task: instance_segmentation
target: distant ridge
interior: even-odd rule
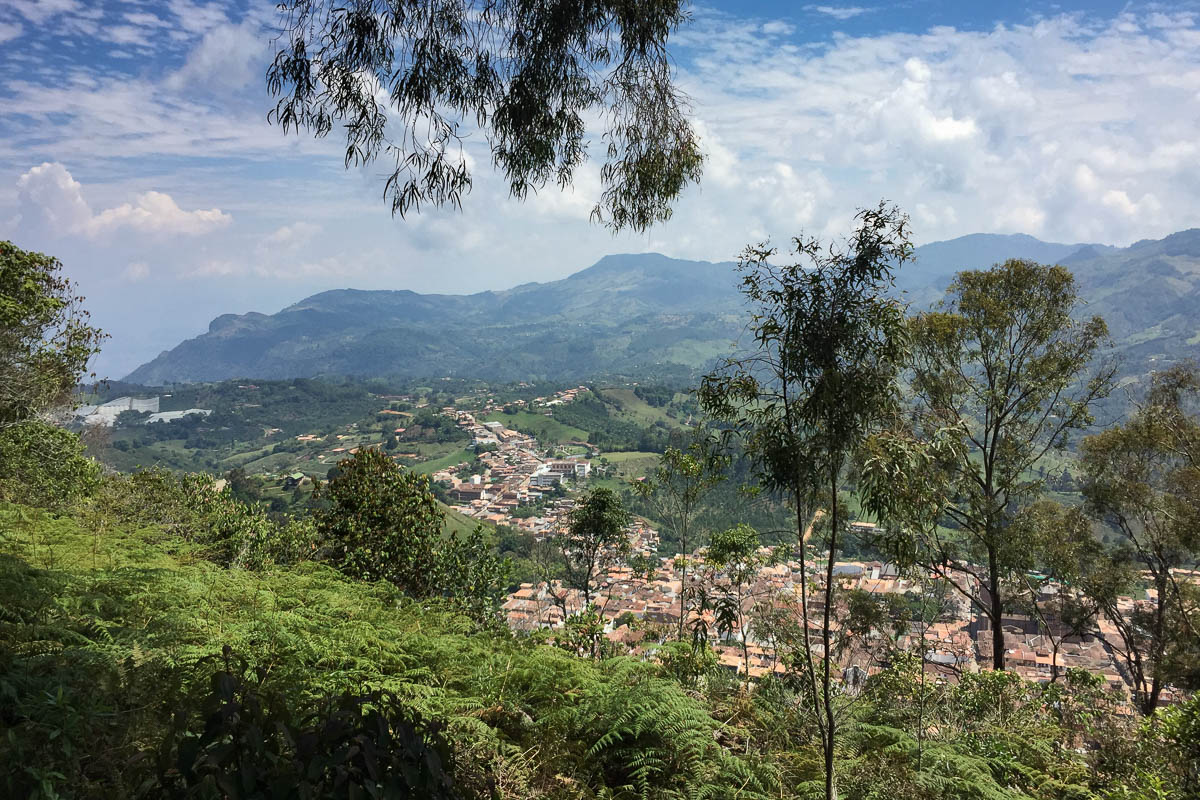
[[[456,375],[496,380],[586,378],[600,374],[693,377],[728,352],[744,330],[745,318],[734,264],[681,260],[655,253],[610,255],[564,279],[469,295],[421,294],[407,290],[332,290],[313,295],[274,314],[222,315],[213,320],[207,333],[181,343],[133,371],[125,380],[148,385],[248,377],[281,378],[345,375],[419,376]],[[1200,230],[1194,229],[1120,248],[1099,244],[1047,243],[1027,235],[976,234],[917,247],[915,262],[900,271],[896,284],[913,306],[923,307],[940,296],[956,271],[986,267],[1012,257],[1069,265],[1077,274],[1090,312],[1105,316],[1132,370],[1200,352]]]

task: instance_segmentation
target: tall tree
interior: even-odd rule
[[[1172,677],[1196,683],[1195,655],[1200,646],[1196,628],[1200,623],[1200,594],[1193,585],[1176,578],[1180,567],[1193,567],[1200,556],[1200,416],[1196,415],[1200,392],[1200,372],[1191,364],[1156,374],[1147,400],[1128,422],[1084,440],[1082,448],[1087,506],[1096,516],[1120,532],[1120,544],[1110,553],[1106,564],[1088,576],[1088,589],[1117,631],[1118,641],[1110,642],[1125,664],[1139,709],[1149,715],[1158,706],[1162,689]],[[1153,595],[1125,603],[1121,595],[1140,593],[1141,572],[1147,577]]]
[[[706,495],[725,479],[724,468],[727,460],[716,450],[715,443],[710,439],[699,435],[684,451],[668,445],[656,469],[642,480],[633,482],[634,492],[650,502],[659,517],[673,535],[678,544],[680,554],[681,588],[681,610],[677,633],[678,639],[682,641],[689,608],[688,570],[690,557],[695,545],[691,535],[696,512]]]
[[[86,371],[89,360],[97,353],[104,335],[89,323],[89,314],[82,307],[75,285],[62,274],[62,264],[58,259],[39,253],[22,250],[9,241],[0,241],[0,428],[12,426],[66,404]]]
[[[1062,645],[1066,638],[1094,632],[1100,609],[1097,599],[1083,590],[1102,555],[1093,522],[1080,507],[1067,508],[1047,499],[1035,503],[1018,516],[1014,524],[1034,554],[1037,571],[1020,575],[1020,583],[1015,586],[1018,607],[1025,609],[1038,621],[1042,635],[1049,639],[1051,647],[1050,684],[1057,683],[1063,673],[1060,664]]]
[[[919,432],[928,438],[949,437],[954,445],[941,450],[952,455],[940,461],[947,500],[942,509],[943,528],[930,528],[923,542],[930,565],[978,608],[991,623],[993,668],[1005,669],[1005,648],[1002,618],[1010,593],[1005,583],[1031,566],[1032,549],[1013,523],[1015,516],[1039,496],[1043,482],[1032,472],[1046,454],[1064,447],[1070,434],[1091,424],[1093,405],[1110,391],[1114,367],[1110,364],[1093,365],[1098,350],[1107,340],[1107,325],[1098,317],[1076,321],[1079,303],[1075,280],[1067,268],[1011,259],[988,270],[959,273],[938,308],[912,319],[912,384]],[[928,473],[911,477],[927,481]]]
[[[590,607],[595,586],[602,572],[609,566],[622,562],[631,550],[626,529],[631,520],[630,514],[625,510],[618,495],[609,488],[597,488],[587,493],[571,512],[567,529],[559,534],[557,541],[568,586],[582,592],[584,611]]]
[[[758,534],[753,528],[743,524],[727,530],[714,533],[705,558],[714,573],[711,581],[718,594],[711,602],[718,632],[726,637],[736,631],[743,659],[744,679],[748,685],[750,678],[749,641],[748,630],[755,600],[754,587],[760,568],[769,560],[759,552],[760,546]]]
[[[565,188],[588,155],[588,119],[602,120],[606,159],[601,171],[603,193],[592,216],[612,227],[640,230],[671,215],[671,203],[686,185],[700,178],[702,158],[696,137],[685,115],[687,103],[675,86],[666,46],[669,35],[688,18],[684,0],[534,3],[511,0],[285,0],[280,4],[282,31],[267,77],[268,91],[279,99],[268,118],[288,131],[306,130],[321,138],[337,128],[345,132],[345,164],[369,164],[384,153],[396,162],[383,191],[395,214],[419,210],[422,204],[459,206],[472,181],[463,141],[478,128],[513,196],[521,199],[552,181]]]
[[[894,269],[912,257],[907,216],[882,204],[857,214],[857,228],[844,246],[825,248],[816,238],[793,238],[792,254],[799,260],[786,266],[773,263],[778,251],[765,245],[746,249],[739,263],[743,292],[753,308],[749,329],[754,345],[747,354],[728,359],[718,371],[704,377],[698,396],[704,411],[740,432],[764,488],[789,498],[796,515],[796,531],[801,531],[816,508],[826,506],[829,518],[823,556],[824,579],[820,669],[813,661],[807,581],[802,570],[801,600],[808,692],[817,716],[824,758],[825,797],[837,797],[834,760],[837,724],[832,666],[836,583],[833,571],[847,519],[836,499],[852,455],[896,404],[896,381],[904,353],[904,309],[888,296]]]

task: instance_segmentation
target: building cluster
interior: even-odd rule
[[[573,402],[580,394],[588,391],[587,387],[583,386],[577,387],[557,392],[548,397],[540,397],[534,398],[532,402],[535,407],[549,407],[567,404]]]
[[[470,412],[446,409],[445,413],[454,414],[460,427],[467,431],[478,451],[478,470],[465,476],[461,473],[466,464],[434,473],[433,480],[449,486],[447,493],[457,510],[468,516],[500,524],[512,525],[540,536],[548,535],[558,528],[575,503],[558,489],[566,483],[584,480],[590,476],[593,466],[581,457],[547,458],[532,436],[507,428],[503,423],[494,421],[479,422]],[[522,508],[537,509],[533,514],[515,513]]]
[[[926,672],[951,682],[963,673],[989,667],[992,661],[991,621],[961,594],[943,586],[932,573],[923,579],[900,576],[894,565],[878,562],[848,561],[836,563],[835,578],[842,590],[861,590],[881,599],[891,597],[893,607],[936,608],[935,614],[912,613],[891,628],[856,638],[838,652],[838,669],[847,681],[876,673],[896,651],[924,654]],[[820,621],[823,609],[824,575],[815,562],[773,558],[769,547],[761,551],[763,565],[742,591],[745,629],[719,630],[712,612],[696,613],[694,601],[689,601],[685,625],[705,632],[722,665],[753,680],[784,669],[777,651],[776,628],[764,621],[788,619],[801,631],[802,582],[808,589],[809,626],[816,653],[820,652]],[[605,637],[635,655],[650,658],[661,640],[673,637],[684,609],[681,557],[654,559],[650,574],[637,574],[628,565],[610,568],[592,593],[594,605],[604,619]],[[1054,614],[1056,587],[1050,586],[1038,598],[1036,614],[1007,614],[1000,620],[1005,630],[1007,668],[1024,678],[1044,682],[1075,667],[1103,677],[1112,688],[1125,691],[1122,662],[1107,642],[1120,641],[1113,631],[1080,634],[1071,632]],[[509,626],[518,632],[557,627],[582,608],[582,592],[555,584],[522,584],[502,605]],[[722,572],[704,568],[703,550],[689,558],[688,586],[705,582],[719,589],[728,580]],[[968,591],[977,591],[969,572],[957,576]],[[834,621],[845,619],[845,605],[833,614]],[[1126,598],[1128,604],[1153,602],[1147,598]],[[844,605],[849,591],[837,594]],[[688,597],[698,596],[694,587]]]

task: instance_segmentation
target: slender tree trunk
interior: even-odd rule
[[[921,607],[920,652],[919,699],[917,711],[917,728],[916,732],[917,744],[917,769],[918,775],[923,768],[923,750],[925,729],[924,720],[924,713],[926,698],[925,686],[926,682],[925,670],[926,662],[926,640],[929,624],[926,620],[927,612],[925,604],[927,589],[926,589],[928,573],[922,568],[921,573],[921,594],[922,602]]]
[[[822,659],[823,668],[822,683],[825,724],[824,760],[825,764],[825,800],[837,800],[834,766],[836,722],[832,699],[831,613],[834,596],[834,572],[837,544],[838,522],[837,476],[839,471],[836,465],[831,465],[830,471],[831,505],[831,523],[827,555],[825,597],[822,625],[823,654]]]
[[[1155,587],[1158,594],[1154,617],[1154,651],[1150,666],[1153,672],[1150,683],[1149,691],[1145,697],[1143,714],[1147,716],[1153,714],[1157,707],[1163,686],[1162,675],[1162,668],[1166,646],[1165,635],[1165,608],[1167,581],[1166,574],[1160,571],[1155,577]]]
[[[744,599],[739,588],[738,596],[739,630],[741,640],[745,673],[745,684],[748,690],[750,679],[750,667],[746,626],[746,618],[743,608]]]
[[[1003,609],[1003,604],[1000,592],[1000,583],[998,559],[994,546],[988,545],[989,575],[988,585],[992,628],[992,640],[993,670],[1005,670],[1005,639],[1002,625]]]
[[[683,642],[684,634],[685,620],[688,612],[687,605],[687,595],[688,591],[687,582],[687,578],[688,552],[686,547],[687,535],[686,524],[681,526],[680,541],[680,549],[683,555],[683,559],[681,571],[680,610],[678,629],[678,640]]]
[[[809,627],[810,616],[808,604],[805,528],[805,516],[801,502],[801,492],[797,487],[794,492],[794,501],[796,505],[797,523],[797,530],[800,541],[801,579],[801,609],[805,656],[807,663],[807,680],[812,706],[817,722],[824,751],[826,740],[826,736],[824,716],[817,711],[820,704],[818,690],[816,684],[816,669],[813,661],[811,635]]]

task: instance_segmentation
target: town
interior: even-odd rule
[[[702,629],[724,667],[750,680],[785,670],[770,632],[758,629],[753,619],[774,614],[798,616],[803,570],[813,616],[820,614],[823,577],[812,559],[797,560],[794,546],[762,547],[761,565],[745,591],[743,625],[720,634],[711,610],[697,612],[689,599],[698,593],[705,551],[659,555],[660,537],[649,520],[638,518],[628,527],[629,554],[652,567],[639,574],[628,563],[610,567],[601,579],[593,597],[608,641],[622,651],[649,659],[683,617],[687,630]],[[544,542],[564,528],[576,500],[563,487],[583,488],[592,474],[593,464],[581,455],[550,459],[535,438],[493,421],[477,422],[477,414],[448,407],[440,410],[470,434],[480,472],[465,473],[466,463],[432,473],[432,480],[447,485],[455,510],[478,520],[515,527]],[[935,574],[901,576],[895,566],[881,561],[838,561],[835,571],[843,599],[851,591],[923,602],[933,596],[932,586],[941,586],[934,618],[907,622],[906,629],[870,646],[850,648],[840,657],[844,676],[875,674],[882,668],[889,652],[902,651],[921,655],[927,671],[946,681],[991,663],[991,626],[987,616]],[[1004,617],[1007,668],[1024,678],[1045,683],[1073,668],[1101,676],[1110,689],[1128,694],[1122,661],[1109,643],[1120,641],[1112,622],[1100,615],[1095,631],[1073,631],[1057,617],[1056,598],[1066,587],[1043,582],[1026,613],[1007,613]],[[583,611],[583,591],[544,581],[523,584],[509,595],[502,608],[509,628],[523,632],[560,629],[569,617]],[[589,390],[583,386],[535,400],[541,408],[568,403]],[[1144,596],[1121,598],[1125,610],[1154,602],[1152,590]],[[964,570],[967,593],[980,593],[970,569]],[[875,524],[863,521],[850,524],[853,532],[868,534]],[[536,515],[514,515],[522,507],[538,507]],[[688,575],[688,591],[684,591],[684,563],[695,565]],[[708,576],[719,583],[728,577],[719,570]],[[478,417],[496,409],[485,404]],[[814,635],[820,627],[810,620]]]

